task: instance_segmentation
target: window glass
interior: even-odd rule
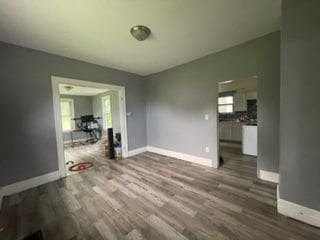
[[[233,111],[233,105],[229,105],[231,104],[227,105],[219,105],[219,110],[218,108],[219,112],[220,113],[232,113]]]
[[[74,112],[73,99],[60,99],[60,105],[62,121],[62,127],[63,131],[69,131],[73,129],[74,128],[74,124],[72,119],[74,118]]]
[[[233,104],[233,96],[227,96],[225,97],[219,97],[218,101],[219,105],[222,104]]]
[[[104,129],[111,128],[112,128],[112,122],[111,105],[111,99],[109,95],[102,98],[103,105],[103,121]]]
[[[226,96],[224,97],[219,97],[218,100],[218,112],[221,113],[233,113],[233,109],[234,97],[232,96]]]

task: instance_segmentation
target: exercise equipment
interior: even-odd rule
[[[102,131],[98,121],[99,120],[103,118],[99,117],[95,117],[92,115],[85,115],[78,118],[74,118],[71,120],[77,121],[81,121],[77,123],[78,130],[77,128],[75,131],[80,131],[85,132],[87,137],[86,141],[81,144],[91,144],[96,143],[101,139]],[[73,147],[73,137],[71,134],[71,137],[72,145]]]

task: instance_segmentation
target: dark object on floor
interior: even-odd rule
[[[103,118],[99,117],[95,117],[92,115],[85,115],[78,118],[74,118],[71,120],[78,121],[80,120],[80,122],[77,122],[77,127],[79,128],[74,131],[80,131],[78,130],[85,132],[87,136],[87,140],[86,141],[81,143],[82,144],[90,144],[97,143],[101,138],[101,134],[102,130],[99,124],[99,121],[97,121]],[[73,141],[73,137],[71,133],[71,136],[72,146],[74,146]]]
[[[40,231],[36,231],[38,232],[35,232],[28,236],[22,239],[23,240],[43,240],[42,232]]]
[[[121,143],[121,133],[117,133],[116,132],[115,137],[118,143]]]
[[[74,162],[73,161],[69,161],[65,163],[67,164],[65,165],[74,164]]]
[[[69,171],[79,171],[87,169],[93,166],[93,163],[89,162],[81,162],[83,163],[79,163],[74,165],[69,168]]]
[[[113,129],[114,128],[108,128],[108,133],[109,149],[109,158],[111,159],[115,159],[114,144]]]
[[[224,163],[224,161],[222,157],[220,155],[219,160],[219,166],[222,166]]]

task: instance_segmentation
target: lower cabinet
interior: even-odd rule
[[[241,123],[233,123],[232,126],[232,140],[237,141],[242,141],[242,126],[245,124]]]
[[[242,126],[246,124],[242,123],[236,122],[219,122],[219,139],[223,140],[242,141]]]
[[[225,140],[232,139],[232,126],[230,122],[220,122],[219,129],[219,138]]]

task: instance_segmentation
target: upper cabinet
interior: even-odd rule
[[[242,92],[238,93],[235,93],[234,96],[234,110],[235,112],[242,111],[247,111],[247,98],[246,93],[241,93]]]
[[[257,99],[257,92],[253,91],[255,92],[247,92],[246,95],[247,100],[253,100]]]

